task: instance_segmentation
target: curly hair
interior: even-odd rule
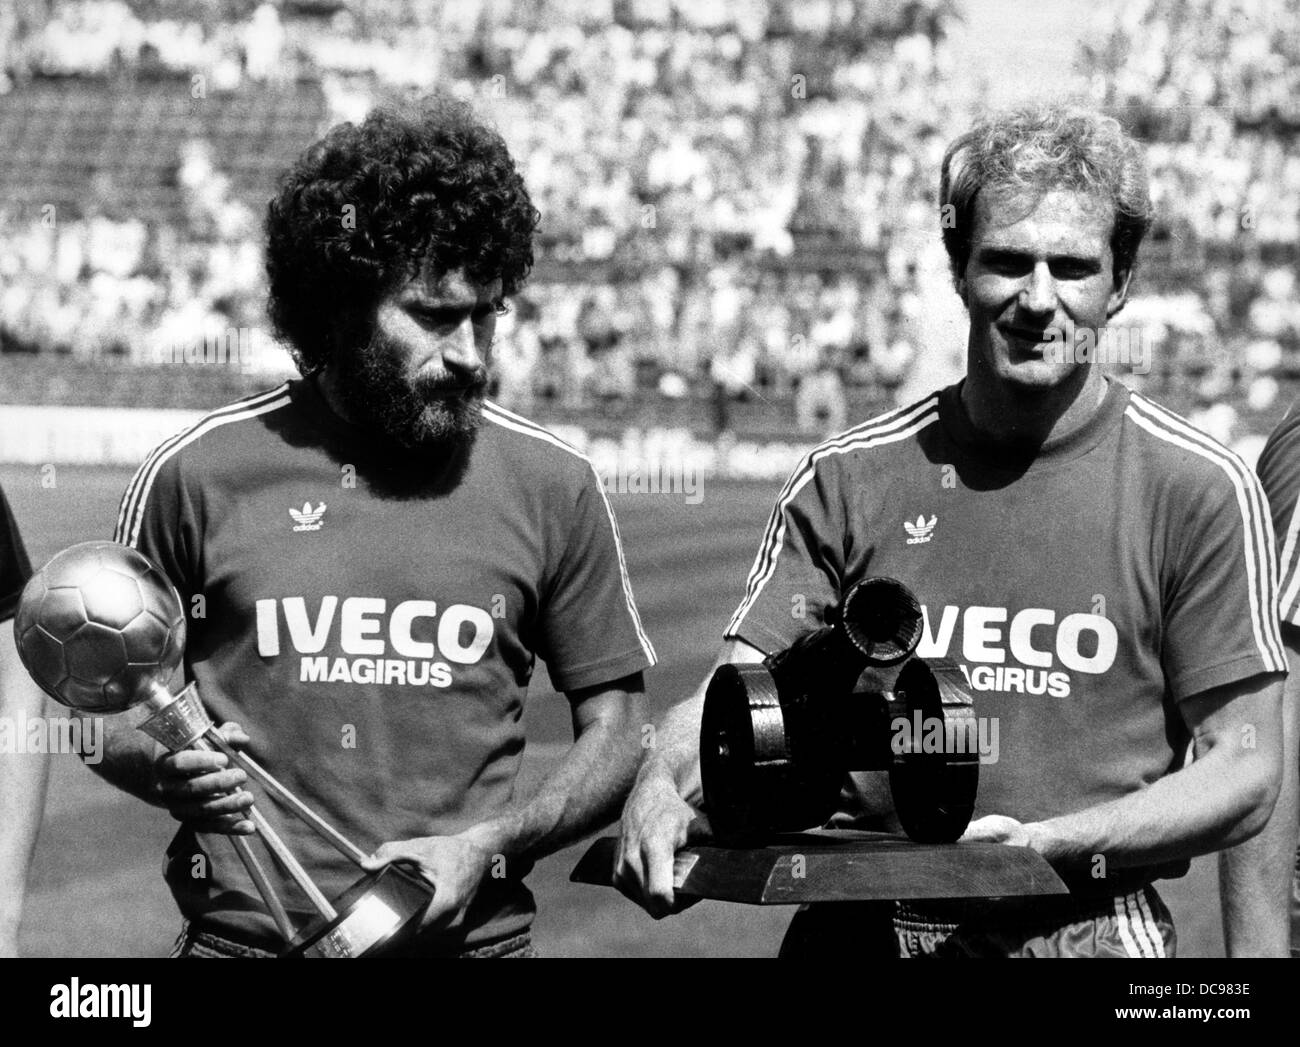
[[[466,104],[437,94],[407,104],[376,108],[358,125],[342,122],[311,146],[282,178],[265,220],[269,315],[277,336],[285,341],[304,376],[324,367],[336,351],[345,350],[364,332],[378,300],[429,261],[438,273],[464,268],[470,280],[484,285],[500,278],[504,297],[517,292],[533,265],[533,236],[540,217],[501,136],[478,120]]]
[[[977,194],[983,189],[1037,195],[1061,188],[1084,192],[1108,201],[1115,211],[1111,242],[1115,278],[1135,267],[1138,249],[1153,220],[1144,151],[1111,117],[1077,106],[1043,105],[996,113],[950,143],[942,162],[939,195],[942,233],[954,280],[960,284],[969,257]]]

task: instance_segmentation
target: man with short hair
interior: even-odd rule
[[[23,908],[27,876],[44,807],[49,767],[48,755],[14,751],[0,751],[0,957],[16,957],[18,934]],[[43,695],[21,664],[14,641],[13,620],[21,592],[32,571],[19,530],[2,489],[0,493],[0,721],[6,722],[12,738],[24,719],[42,716],[45,708]]]
[[[1173,922],[1151,883],[1186,872],[1189,858],[1244,841],[1263,826],[1277,797],[1281,740],[1279,701],[1285,664],[1276,617],[1271,528],[1259,485],[1242,461],[1178,417],[1102,373],[1104,325],[1122,309],[1151,211],[1141,151],[1114,120],[1076,108],[1045,107],[996,115],[955,140],[944,158],[940,188],[941,223],[956,288],[970,316],[964,380],[823,443],[795,471],[778,498],[718,663],[759,661],[815,627],[855,581],[870,575],[892,576],[912,588],[925,610],[919,657],[949,657],[961,665],[980,715],[1000,725],[1000,759],[981,767],[976,811],[964,839],[1032,847],[1057,869],[1073,891],[1067,899],[989,901],[807,907],[794,918],[783,954],[1170,956],[1175,949]],[[669,714],[625,808],[616,881],[654,914],[672,910],[672,855],[697,824],[701,689]],[[857,775],[834,825],[862,825],[882,807],[875,778]],[[922,541],[903,526],[920,515],[931,525]]]
[[[116,538],[155,559],[177,587],[189,615],[185,670],[225,733],[348,837],[380,846],[366,866],[412,861],[437,890],[410,956],[529,956],[533,899],[523,882],[534,860],[588,833],[615,815],[635,770],[643,714],[641,673],[656,660],[635,608],[613,512],[589,460],[540,427],[484,399],[495,319],[530,270],[537,214],[503,141],[460,103],[434,98],[413,107],[377,110],[359,125],[341,124],[308,150],[283,181],[267,217],[270,313],[304,377],[219,410],[157,448],[139,469],[121,504]],[[139,733],[111,731],[101,771],[119,786],[165,807],[184,822],[168,853],[167,879],[187,924],[176,949],[180,956],[269,955],[284,945],[233,854],[217,835],[250,833],[245,775],[219,754],[191,751],[163,757]],[[530,679],[539,656],[572,705],[575,740],[528,801],[515,793],[525,740],[521,719]],[[314,834],[267,803],[259,806],[328,898],[340,893],[359,873]],[[299,928],[311,913],[301,898],[285,900]]]

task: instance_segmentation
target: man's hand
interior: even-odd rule
[[[248,780],[244,770],[231,766],[225,753],[189,749],[161,756],[154,764],[153,798],[180,821],[189,823],[195,831],[247,836],[254,832],[254,826],[247,816],[247,809],[253,805],[255,797],[239,788]],[[237,749],[248,745],[249,738],[237,723],[229,722],[216,728],[228,744]]]
[[[985,842],[1034,848],[1036,835],[1032,824],[1023,824],[1011,817],[999,815],[988,815],[971,822],[961,837],[959,842]]]
[[[463,923],[466,913],[492,863],[493,855],[489,850],[461,835],[417,838],[383,844],[362,864],[365,869],[374,871],[391,862],[405,860],[416,866],[418,872],[435,887],[435,895],[422,919],[421,928],[435,927],[440,930],[453,930]]]
[[[674,853],[691,839],[708,835],[706,819],[680,797],[675,781],[663,765],[652,759],[644,764],[623,811],[620,838],[613,876],[614,883],[626,896],[640,905],[657,920],[693,904],[693,900],[682,905],[676,905],[673,879]]]
[[[703,800],[698,743],[705,696],[714,671],[725,664],[761,664],[766,654],[747,642],[736,638],[722,645],[710,670],[691,697],[671,708],[660,723],[655,748],[643,759],[632,791],[624,805],[619,846],[613,873],[614,883],[624,894],[658,919],[684,909],[695,900],[674,905],[673,866],[675,851],[692,840],[711,835],[706,819],[688,800]]]
[[[633,776],[639,751],[640,726],[645,723],[643,680],[639,672],[612,682],[566,692],[572,708],[575,743],[543,780],[533,798],[521,807],[510,807],[452,836],[433,836],[386,842],[362,866],[373,871],[393,861],[406,860],[435,887],[435,894],[421,925],[447,931],[461,925],[488,872],[500,876],[498,862],[508,862],[520,869],[610,822]]]

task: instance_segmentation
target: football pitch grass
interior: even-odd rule
[[[29,956],[165,956],[179,928],[179,919],[161,878],[163,853],[176,825],[168,815],[109,787],[71,755],[55,756],[48,803],[31,875],[19,949]],[[654,716],[694,689],[712,662],[724,623],[733,612],[779,484],[705,483],[700,504],[687,504],[682,495],[612,494],[638,606],[661,663],[646,676]],[[612,890],[572,884],[567,877],[586,844],[579,844],[540,861],[528,881],[540,909],[533,933],[540,952],[548,956],[774,956],[793,909],[706,902],[657,923]],[[39,468],[0,466],[0,479],[17,518],[34,566],[75,541],[111,537],[118,501],[132,473],[128,470],[58,467],[52,488]],[[1182,881],[1162,881],[1157,887],[1173,912],[1181,957],[1222,954],[1215,861],[1202,857]],[[528,739],[520,790],[525,795],[572,740],[567,705],[539,667],[529,695],[526,717]]]

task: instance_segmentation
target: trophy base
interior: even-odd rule
[[[761,905],[794,905],[822,902],[982,898],[1066,895],[1070,891],[1045,859],[1028,848],[986,843],[920,844],[898,835],[846,830],[823,830],[773,836],[761,846],[731,847],[708,844],[689,845],[676,852],[674,867],[674,889],[680,896]],[[608,837],[595,840],[571,874],[570,881],[611,887],[617,839]]]
[[[391,863],[359,879],[332,903],[339,914],[330,920],[318,919],[302,930],[281,954],[281,958],[350,958],[376,955],[406,939],[418,926],[419,920],[433,898],[434,888],[421,878]]]

